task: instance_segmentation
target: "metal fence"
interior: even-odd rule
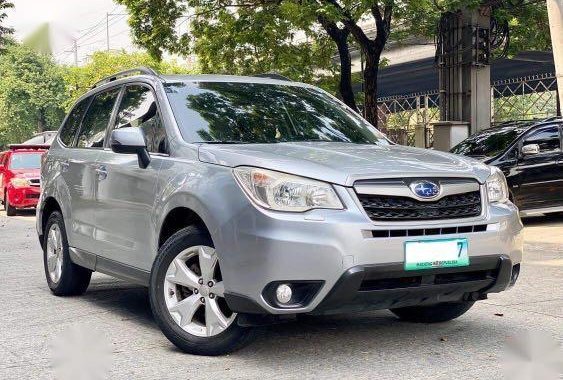
[[[520,120],[549,117],[557,115],[556,78],[554,74],[538,75],[493,82],[491,88],[492,124],[509,120]],[[424,130],[425,146],[430,148],[433,144],[433,130],[432,123],[438,121],[440,116],[439,107],[439,94],[437,89],[428,92],[382,98],[378,99],[378,127],[383,131],[394,141],[400,144],[415,146],[415,132]]]

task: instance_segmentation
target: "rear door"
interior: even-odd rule
[[[522,210],[527,210],[553,207],[563,205],[563,200],[561,197],[561,190],[563,187],[563,166],[558,164],[562,159],[561,134],[559,124],[550,124],[552,125],[542,126],[529,132],[522,138],[521,147],[526,145],[535,144],[539,145],[540,150],[538,154],[524,156],[520,155],[517,168],[518,174],[519,191],[516,194],[516,202]]]
[[[67,159],[63,164],[64,176],[70,194],[71,208],[72,213],[70,227],[67,227],[71,245],[77,248],[97,254],[95,215],[97,197],[97,179],[98,173],[96,163],[97,157],[103,149],[107,128],[113,113],[120,88],[115,88],[98,93],[93,96],[89,103],[88,108],[80,124],[80,129],[71,149],[66,155]]]
[[[167,139],[154,92],[150,86],[143,84],[132,84],[125,87],[114,125],[114,129],[125,127],[135,127],[143,130],[151,158],[150,164],[144,169],[139,167],[137,154],[118,154],[107,148],[101,152],[97,160],[97,165],[105,174],[98,177],[98,206],[96,210],[96,222],[98,230],[99,255],[103,257],[141,269],[150,270],[154,256],[156,229],[153,210],[155,202],[155,188],[161,163],[168,156]]]

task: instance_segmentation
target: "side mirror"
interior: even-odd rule
[[[140,128],[130,127],[126,127],[118,129],[112,131],[110,139],[110,146],[112,151],[116,153],[129,154],[136,154],[138,157],[139,166],[144,169],[148,166],[151,160],[149,152],[148,153],[145,137],[143,132]]]
[[[540,148],[538,144],[530,144],[522,146],[521,151],[522,155],[525,156],[533,155],[541,153],[540,152]]]

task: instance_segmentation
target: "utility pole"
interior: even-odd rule
[[[64,51],[68,53],[72,52],[74,57],[74,65],[77,66],[78,66],[78,47],[77,40],[78,39],[74,38],[71,40],[73,41],[72,48],[71,50],[66,50]]]
[[[109,18],[110,14],[108,13],[106,13],[106,33],[107,51],[111,50],[110,49],[110,45],[109,27]]]
[[[546,4],[548,12],[548,17],[552,44],[552,48],[556,74],[557,82],[558,108],[558,116],[561,116],[561,108],[563,105],[563,0],[547,0]]]
[[[73,39],[73,44],[74,58],[74,62],[75,66],[78,66],[78,49],[77,40],[75,39]]]

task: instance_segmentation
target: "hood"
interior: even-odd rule
[[[16,178],[17,177],[32,179],[39,178],[40,176],[40,169],[12,169],[10,170]]]
[[[259,144],[202,144],[199,148],[199,157],[201,161],[230,167],[243,166],[254,166],[298,175],[350,187],[356,180],[363,179],[409,177],[468,177],[477,178],[482,184],[490,174],[490,168],[476,160],[448,153],[431,150],[394,145],[362,145],[346,143],[322,142],[300,142],[294,143]]]

